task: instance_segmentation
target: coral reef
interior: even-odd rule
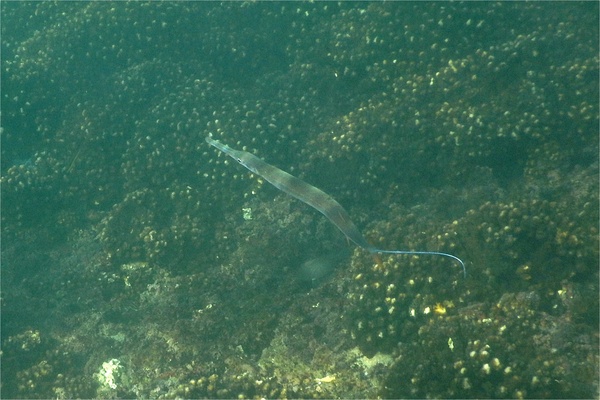
[[[596,347],[596,341],[592,339],[591,330],[574,323],[564,316],[554,317],[539,311],[539,296],[534,292],[503,294],[498,303],[489,307],[483,304],[474,304],[461,310],[454,316],[439,316],[420,327],[416,341],[399,345],[396,361],[386,383],[386,394],[393,397],[500,398],[579,398],[586,397],[595,390],[594,380],[595,376],[594,359],[591,350]],[[405,367],[407,362],[413,366],[409,369]],[[527,340],[515,340],[515,338],[527,338]]]
[[[0,170],[2,217],[2,398],[470,398],[595,397],[598,392],[598,191],[598,3],[206,3],[2,2],[2,120]],[[466,260],[467,278],[452,260],[430,256],[374,256],[352,246],[322,215],[271,187],[204,142],[208,133],[237,149],[244,149],[324,190],[344,205],[367,239],[381,249],[448,251]]]

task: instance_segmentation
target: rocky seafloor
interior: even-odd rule
[[[5,398],[598,398],[598,209],[598,11],[597,2],[495,3],[391,3],[1,2],[2,97],[1,198],[2,205],[1,392]],[[328,192],[346,208],[367,239],[380,249],[448,251],[466,261],[467,277],[452,260],[434,256],[382,255],[380,260],[352,244],[321,214],[274,188],[204,142],[208,134],[234,148],[246,150]]]

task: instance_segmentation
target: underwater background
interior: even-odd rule
[[[599,6],[597,2],[388,2],[225,2],[1,2],[2,97],[1,198],[2,209],[1,385],[2,398],[430,398],[598,398],[598,181]],[[204,142],[208,134],[235,149],[243,149],[327,192],[344,206],[367,239],[379,249],[447,251],[466,261],[467,278],[456,263],[443,257],[382,255],[380,262],[350,242],[321,214],[269,185]]]

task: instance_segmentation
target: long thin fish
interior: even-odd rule
[[[389,254],[434,255],[450,258],[460,263],[465,277],[466,269],[462,259],[448,253],[428,251],[385,250],[379,249],[368,243],[357,227],[351,220],[345,209],[333,198],[321,190],[303,181],[296,177],[265,162],[249,152],[236,150],[210,137],[206,137],[206,142],[229,156],[255,174],[260,176],[277,188],[314,208],[326,217],[350,240],[360,247],[374,254],[383,253]]]

